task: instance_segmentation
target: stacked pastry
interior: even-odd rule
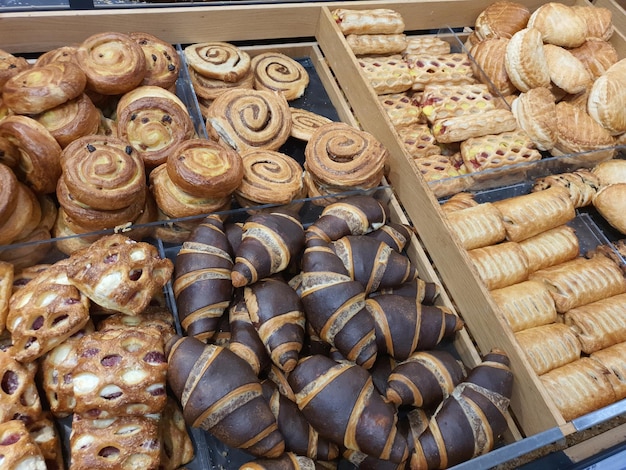
[[[625,132],[624,117],[624,75],[620,70],[624,68],[609,40],[613,32],[611,13],[608,9],[594,6],[569,6],[556,2],[548,2],[531,12],[523,5],[508,1],[498,1],[489,6],[478,16],[468,45],[478,77],[507,98],[521,128],[525,130],[540,150],[545,150],[556,156],[581,153],[580,162],[588,166],[614,156],[615,136]]]
[[[597,256],[589,259],[580,256],[579,241],[573,229],[565,224],[575,216],[574,208],[590,205],[595,194],[594,175],[590,171],[582,170],[575,173],[545,178],[537,182],[534,192],[491,203],[480,203],[456,196],[442,206],[452,229],[491,294],[505,322],[509,325],[534,372],[539,376],[567,421],[621,399],[611,383],[620,383],[619,374],[591,359],[592,353],[626,340],[626,320],[614,310],[624,308],[626,281],[617,263],[607,257]]]

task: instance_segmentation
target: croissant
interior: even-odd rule
[[[387,402],[376,392],[369,373],[361,366],[347,362],[337,363],[327,357],[316,355],[303,358],[287,378],[296,396],[296,402],[309,422],[323,436],[350,449],[362,452],[374,457],[398,463],[403,462],[408,456],[408,445],[405,437],[398,433],[396,408]]]
[[[414,440],[415,449],[411,456],[411,468],[417,470],[446,468],[491,451],[498,435],[507,429],[506,414],[512,392],[513,375],[509,368],[509,359],[503,351],[493,350],[484,357],[483,361],[470,372],[466,380],[457,385],[450,396],[444,400],[428,423],[428,428]]]
[[[419,278],[416,278],[395,287],[382,289],[370,293],[370,297],[383,294],[393,294],[400,295],[414,299],[418,302],[427,305],[433,305],[435,301],[439,296],[441,292],[441,288],[437,283],[425,281]]]
[[[176,336],[167,343],[168,363],[168,384],[183,408],[183,415],[188,425],[206,430],[228,446],[242,449],[257,457],[276,458],[284,452],[285,444],[273,414],[263,397],[261,383],[244,361],[230,350],[216,345],[206,344],[191,336],[184,337]]]
[[[267,379],[262,382],[263,395],[275,416],[279,430],[284,434],[286,451],[311,458],[326,461],[336,459],[339,455],[339,446],[323,437],[312,427],[296,403],[280,392],[278,386],[272,381]]]
[[[235,262],[231,275],[232,282],[235,287],[242,287],[284,270],[290,262],[303,248],[305,239],[304,230],[300,222],[293,216],[286,213],[273,212],[271,213],[258,213],[249,217],[243,225],[242,241],[235,253]]]
[[[408,225],[388,221],[378,229],[368,233],[367,236],[386,243],[388,245],[394,250],[398,252],[402,252],[407,247],[411,240],[411,237],[414,232],[413,228]]]
[[[347,359],[368,368],[375,362],[377,350],[373,317],[365,307],[365,294],[363,286],[357,281],[352,280],[342,262],[327,243],[319,241],[319,245],[313,244],[305,249],[302,259],[301,288],[301,299],[307,320],[320,338],[333,346]]]
[[[308,457],[297,454],[293,452],[287,452],[277,458],[273,459],[259,459],[245,463],[239,467],[239,470],[311,470],[316,468],[314,461]]]
[[[246,303],[244,299],[242,290],[238,288],[235,292],[232,304],[229,309],[229,321],[230,337],[228,348],[229,349],[248,363],[257,376],[271,364],[271,360],[267,350],[256,329],[252,323]]]
[[[398,361],[389,355],[384,353],[379,353],[372,367],[368,370],[372,378],[373,383],[377,390],[382,396],[386,395],[388,384],[388,379],[392,372],[398,364]]]
[[[305,314],[299,297],[295,290],[285,281],[279,278],[266,278],[244,288],[244,297],[251,321],[270,355],[272,362],[285,372],[290,372],[295,366],[304,341],[305,329]]]
[[[374,320],[377,347],[379,352],[385,352],[399,361],[404,361],[416,350],[431,350],[445,338],[453,335],[464,326],[464,322],[458,317],[445,307],[423,305],[411,298],[392,294],[386,294],[366,299],[366,305]]]
[[[192,232],[188,240],[184,242],[176,258],[174,273],[173,290],[182,327],[188,335],[204,340],[210,339],[215,333],[220,319],[228,307],[233,289],[230,277],[233,263],[230,245],[224,232],[223,224],[217,216],[208,216]]]
[[[444,350],[434,350],[430,351],[419,351],[414,353],[407,359],[396,366],[388,377],[388,387],[386,391],[386,398],[397,406],[404,405],[413,405],[417,407],[427,407],[438,404],[449,395],[453,390],[465,377],[463,365],[453,357],[451,353]]]
[[[334,251],[344,264],[351,278],[359,282],[364,286],[366,295],[381,288],[387,288],[397,286],[417,278],[418,274],[417,270],[412,264],[409,258],[395,251],[388,244],[366,236],[344,236],[331,244]]]
[[[371,196],[359,196],[348,197],[338,202],[326,206],[317,220],[306,229],[306,240],[317,237],[327,242],[337,240],[343,236],[350,235],[362,235],[381,228],[389,220],[389,208]]]

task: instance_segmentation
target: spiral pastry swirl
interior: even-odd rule
[[[70,62],[55,62],[39,67],[34,67],[24,70],[7,81],[4,86],[2,95],[4,104],[17,114],[37,114],[57,106],[77,97],[84,91],[86,84],[86,76],[78,65]]]
[[[223,42],[207,42],[189,45],[184,50],[185,57],[189,65],[197,72],[206,77],[219,79],[228,82],[236,82],[240,80],[249,72],[251,64],[250,56],[246,52],[234,45]]]
[[[284,144],[290,135],[291,127],[291,112],[287,101],[282,94],[263,90],[254,90],[234,89],[225,92],[215,99],[209,108],[207,120],[207,131],[217,139],[221,139],[240,153],[247,150],[256,148],[272,150],[277,150]]]
[[[18,185],[18,181],[12,169],[7,165],[0,163],[0,220],[6,220],[16,207],[17,201],[17,195],[16,193]],[[2,148],[0,144],[0,149]]]
[[[282,92],[288,101],[296,99],[302,96],[309,83],[309,76],[307,71],[300,63],[286,55],[278,52],[264,52],[254,57],[251,62],[251,67],[254,73],[256,89]]]
[[[16,56],[6,51],[0,49],[0,90],[6,82],[12,77],[22,71],[31,67],[28,61],[24,57]]]
[[[78,97],[46,111],[33,118],[45,127],[63,148],[80,137],[91,134],[96,134],[100,125],[100,113],[87,95],[83,93]]]
[[[180,58],[174,47],[170,44],[148,33],[142,32],[131,32],[129,35],[141,48],[144,54],[146,62],[146,73],[141,85],[149,85],[158,86],[170,90],[175,86],[180,70]]]
[[[125,142],[118,138],[96,135],[89,135],[77,139],[64,149],[62,155],[63,179],[74,199],[92,208],[100,210],[113,210],[122,209],[132,204],[146,191],[146,177],[143,163],[137,153]]]
[[[305,148],[305,161],[306,169],[322,184],[352,188],[368,189],[377,186],[384,175],[385,166],[388,156],[388,151],[373,135],[344,123],[335,122],[320,127],[313,133]]]
[[[303,187],[303,170],[299,163],[290,156],[276,151],[255,149],[241,154],[244,170],[243,181],[235,192],[235,197],[260,204],[286,204],[302,195]]]
[[[167,157],[180,142],[192,138],[194,133],[193,122],[185,105],[175,94],[158,86],[142,86],[122,96],[117,106],[117,136],[122,139],[128,141],[139,154],[146,166],[153,168],[165,162]]]
[[[0,164],[6,165],[10,168],[15,168],[18,166],[20,158],[19,150],[6,138],[0,138]]]
[[[291,136],[300,140],[308,141],[315,130],[321,126],[333,122],[332,120],[316,113],[304,109],[291,107],[291,111],[292,123]]]
[[[192,195],[203,198],[215,198],[229,196],[240,184],[243,177],[243,170],[242,159],[238,153],[231,149],[220,145],[208,139],[190,139],[179,144],[169,156],[166,163],[167,172],[172,182],[184,191]]]
[[[115,32],[105,32],[95,34],[84,40],[78,48],[76,55],[78,63],[87,76],[87,87],[96,92],[106,95],[117,95],[125,93],[139,86],[143,80],[146,73],[146,63],[143,51],[139,45],[127,34]]]
[[[77,50],[77,46],[62,46],[46,52],[39,56],[35,62],[34,66],[37,67],[43,66],[55,62],[72,62],[78,66],[78,61],[76,57]]]
[[[189,66],[189,75],[192,86],[197,97],[206,100],[212,100],[214,99],[228,89],[237,88],[241,88],[250,89],[254,88],[254,74],[250,72],[244,75],[240,80],[233,82],[226,82],[222,80],[203,76],[192,68]]]

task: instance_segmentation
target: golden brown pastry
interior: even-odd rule
[[[152,85],[161,87],[170,90],[176,85],[176,81],[180,72],[180,58],[174,46],[149,33],[143,32],[132,32],[128,34],[141,48],[144,54],[146,63],[146,73],[140,85]]]
[[[592,78],[584,64],[566,49],[562,47],[549,44],[545,44],[543,48],[550,76],[551,82],[565,92],[572,94],[580,93],[592,85]]]
[[[604,366],[588,357],[582,358],[553,370],[541,376],[539,378],[566,422],[615,402],[615,395],[609,379],[610,373]]]
[[[403,54],[412,54],[416,55],[421,54],[434,55],[449,54],[451,51],[451,44],[441,38],[436,36],[419,35],[417,36],[408,36],[406,48],[404,49]]]
[[[560,187],[553,187],[540,192],[530,193],[501,200],[494,203],[503,215],[508,240],[518,242],[570,221],[575,217],[575,209],[567,191]]]
[[[45,470],[48,468],[41,451],[28,431],[24,421],[17,419],[10,419],[0,423],[0,440],[7,443],[3,445],[3,466],[14,469],[21,468],[27,468],[35,470]]]
[[[209,198],[224,197],[232,193],[241,183],[244,173],[241,156],[231,148],[225,147],[207,139],[191,139],[182,142],[173,149],[166,162],[167,173],[174,184],[187,193],[202,198]]]
[[[612,135],[618,135],[626,132],[626,112],[624,104],[626,101],[626,59],[622,59],[614,64],[603,74],[595,80],[590,90],[587,105],[587,110],[590,116],[604,128],[608,130]]]
[[[504,240],[506,236],[506,233],[502,217],[498,209],[491,203],[487,202],[465,209],[452,212],[448,214],[447,219],[453,233],[455,233],[461,245],[467,250],[469,250],[495,244]]]
[[[519,242],[522,249],[526,255],[531,272],[562,263],[576,258],[579,254],[579,241],[573,229],[565,224],[545,231]]]
[[[475,199],[473,194],[469,192],[460,192],[451,196],[451,197],[441,204],[441,209],[446,213],[448,213],[467,208],[473,207],[479,204]]]
[[[0,424],[13,419],[20,418],[26,422],[31,422],[37,420],[41,415],[42,409],[40,397],[35,383],[35,379],[38,368],[36,363],[22,363],[18,361],[11,355],[10,351],[0,350],[0,363],[3,373],[3,382],[4,386],[0,389],[0,396],[3,406],[0,412]]]
[[[290,135],[291,129],[291,117],[289,103],[281,93],[261,90],[231,89],[223,93],[215,99],[209,108],[207,119],[207,129],[210,135],[239,152],[255,148],[277,150],[284,144]]]
[[[615,183],[603,187],[598,190],[593,199],[593,205],[602,217],[613,227],[621,233],[626,233],[626,215],[624,211],[625,207],[626,183]]]
[[[300,140],[308,141],[315,130],[322,125],[332,122],[332,120],[324,116],[301,108],[290,107],[292,124],[291,129],[291,136]]]
[[[598,78],[615,63],[619,60],[617,53],[613,45],[606,41],[594,39],[587,39],[581,46],[568,50],[583,63],[591,75],[593,79]]]
[[[167,401],[159,422],[159,436],[161,443],[161,448],[160,465],[166,470],[172,470],[177,469],[192,461],[194,457],[194,449],[193,442],[187,428],[180,404],[173,398],[168,396]]]
[[[178,144],[185,140],[192,138],[195,132],[192,119],[186,106],[174,93],[157,86],[140,86],[122,96],[117,105],[117,136],[122,139],[127,140],[133,148],[137,151],[147,167],[152,168],[165,162],[168,156]]]
[[[374,9],[356,10],[340,8],[332,11],[332,15],[341,31],[344,35],[353,34],[393,34],[402,33],[405,27],[403,19],[399,12],[389,9]]]
[[[472,137],[479,137],[492,134],[497,134],[515,130],[518,126],[516,119],[510,110],[496,108],[481,113],[481,119],[476,119],[474,115],[463,115],[446,118],[435,121],[432,127],[432,131],[437,141],[443,143],[460,142],[468,139]]]
[[[62,449],[62,441],[61,436],[57,429],[57,424],[52,418],[49,412],[44,412],[40,418],[36,422],[30,423],[27,427],[29,434],[41,452],[47,468],[64,468],[65,464]]]
[[[206,77],[201,74],[190,67],[188,67],[189,74],[192,86],[199,100],[208,100],[209,103],[204,103],[208,107],[211,101],[228,89],[237,88],[241,88],[252,89],[254,86],[254,74],[250,69],[240,80],[233,82],[228,82],[215,78]]]
[[[478,37],[481,41],[493,38],[509,38],[518,31],[526,27],[530,14],[529,8],[520,3],[516,2],[501,0],[492,3],[479,14],[475,21],[475,31]]]
[[[570,309],[564,314],[564,322],[571,327],[578,337],[585,353],[589,354],[614,345],[626,340],[626,295],[622,293],[608,297]]]
[[[557,319],[556,307],[547,287],[543,283],[533,280],[527,280],[505,287],[492,290],[491,294],[496,304],[497,304],[504,319],[514,333],[516,332],[543,325],[554,323]]]
[[[43,125],[57,141],[62,148],[64,148],[75,140],[83,136],[91,134],[96,134],[100,125],[100,113],[87,95],[83,93],[78,97],[46,111],[33,118]]]
[[[407,126],[412,126],[423,121],[422,116],[422,112],[419,100],[415,94],[409,91],[405,91],[407,92],[378,95],[378,100],[384,110],[389,118],[393,126],[397,128]]]
[[[401,53],[406,50],[407,42],[406,35],[399,33],[397,34],[350,34],[346,36],[346,42],[355,55],[382,54],[396,54]]]
[[[524,253],[518,243],[512,242],[504,242],[498,244],[475,249],[468,251],[469,257],[478,273],[479,277],[484,283],[488,290],[498,289],[524,281],[528,278],[529,272],[528,262]]]
[[[559,2],[548,2],[537,8],[531,15],[527,24],[529,28],[533,28],[540,32],[542,40],[546,43],[569,48],[578,47],[584,42],[587,36],[587,25],[584,19],[571,7]]]
[[[78,65],[71,62],[55,62],[41,67],[31,67],[14,76],[6,82],[2,90],[2,96],[4,104],[17,114],[37,114],[62,104],[81,95],[86,87],[86,76]]]
[[[57,218],[51,232],[52,235],[55,239],[55,247],[62,253],[68,256],[79,249],[87,247],[98,238],[97,236],[87,235],[82,235],[91,231],[90,229],[82,228],[77,228],[78,232],[73,230],[68,226],[67,219],[67,215],[61,206],[58,211]]]
[[[449,86],[434,84],[430,84],[425,86],[420,102],[422,108],[422,112],[431,124],[437,120],[461,115],[482,113],[496,108],[498,97],[493,95],[485,84],[463,85],[456,85]]]
[[[534,327],[517,332],[515,336],[529,363],[532,369],[539,375],[579,359],[581,354],[581,345],[574,331],[568,326],[562,323],[553,323]]]
[[[0,163],[10,168],[14,168],[18,166],[20,158],[19,150],[8,139],[4,138],[0,138]],[[0,122],[4,118],[0,116]],[[1,115],[1,109],[0,112]]]
[[[549,289],[559,313],[564,313],[574,308],[626,292],[626,281],[622,275],[619,266],[613,261],[601,255],[590,259],[579,257],[563,263],[531,273],[529,278],[543,282]]]
[[[517,120],[519,125],[528,135],[535,144],[539,150],[551,150],[556,142],[557,131],[556,118],[556,105],[554,96],[547,87],[538,87],[522,93],[512,102],[511,109]]]
[[[357,61],[366,80],[370,83],[376,94],[380,95],[396,93],[400,93],[411,89],[413,82],[413,75],[406,60],[398,54],[388,56],[382,55],[359,57]]]
[[[228,82],[234,83],[242,79],[250,70],[251,60],[247,52],[232,44],[224,42],[205,42],[188,45],[184,50],[185,57],[189,65],[197,72],[206,77],[218,79]]]
[[[593,5],[573,5],[571,7],[578,16],[584,19],[586,26],[586,39],[594,38],[608,41],[614,32],[614,26],[612,20],[612,13],[610,9]]]
[[[241,183],[235,191],[235,196],[242,207],[249,207],[254,205],[271,204],[287,204],[293,200],[304,197],[303,169],[297,161],[288,155],[276,151],[264,150],[249,150],[241,154],[241,159],[243,163],[243,178]]]
[[[35,67],[39,67],[48,64],[52,62],[72,62],[78,65],[78,62],[76,56],[77,46],[60,46],[60,47],[53,49],[42,54],[37,58],[34,64]]]
[[[542,87],[548,87],[550,83],[550,78],[549,71],[543,47],[543,42],[541,32],[537,29],[531,27],[527,27],[515,33],[509,41],[506,47],[506,53],[505,68],[510,79],[517,89],[523,92],[526,92],[533,88]]]
[[[56,140],[44,126],[30,117],[19,115],[12,115],[0,122],[0,137],[8,140],[20,151],[20,161],[16,170],[18,178],[23,181],[37,193],[46,194],[54,192],[61,173],[60,158],[61,148]]]
[[[469,171],[474,172],[539,160],[543,157],[536,148],[534,143],[525,131],[519,128],[512,131],[469,138],[461,143],[461,153],[464,162]]]
[[[4,50],[0,49],[0,90],[10,78],[24,70],[31,67],[30,63],[23,57],[16,56]]]
[[[146,74],[146,62],[142,48],[127,34],[116,32],[103,32],[94,34],[83,41],[78,48],[76,55],[79,64],[87,77],[87,88],[103,95],[118,95],[128,92],[141,84]]]
[[[512,94],[518,90],[511,81],[508,75],[505,64],[506,56],[506,49],[509,39],[501,37],[493,37],[495,38],[486,39],[475,44],[469,49],[470,55],[475,59],[472,62],[472,69],[474,74],[480,81],[489,85],[493,84],[494,90],[505,96]]]
[[[400,140],[403,144],[405,149],[412,158],[417,159],[424,157],[439,155],[442,153],[442,148],[438,145],[430,128],[427,124],[416,124],[397,128],[396,130]]]
[[[452,53],[440,55],[420,55],[406,54],[404,58],[410,67],[413,80],[412,87],[413,90],[423,90],[427,84],[455,85],[459,85],[476,83],[471,64],[471,61],[467,53]]]
[[[0,192],[0,220],[6,221],[14,211],[17,205],[17,191],[18,181],[13,170],[8,166],[0,162],[0,180],[2,189]]]
[[[40,221],[41,217],[41,209],[36,195],[27,186],[18,181],[15,193],[15,207],[0,223],[0,241],[3,244],[9,244],[27,236],[36,228]]]
[[[251,61],[251,69],[254,75],[254,88],[258,90],[262,90],[282,92],[287,100],[291,101],[301,97],[309,83],[309,75],[305,68],[299,62],[283,53],[269,51],[263,52],[253,57]]]
[[[535,192],[544,190],[553,186],[560,186],[565,188],[569,191],[570,197],[575,208],[585,207],[591,204],[595,195],[601,184],[601,180],[595,173],[595,167],[594,171],[582,168],[573,172],[549,175],[535,180],[531,191]],[[597,165],[596,167],[605,163],[610,163],[612,160]],[[626,163],[624,168],[626,171]],[[626,175],[624,180],[626,183]]]
[[[597,361],[609,370],[610,374],[608,377],[616,396],[616,400],[620,400],[626,397],[626,362],[624,359],[626,356],[626,342],[622,342],[612,346],[595,352],[590,355],[590,358]]]
[[[419,172],[435,195],[437,197],[445,197],[468,189],[471,184],[471,180],[463,176],[467,173],[467,169],[459,168],[450,156],[438,154],[435,155],[421,156],[413,160]]]
[[[6,320],[9,308],[9,299],[12,294],[14,275],[14,267],[11,263],[0,261],[0,332],[5,330]]]
[[[594,176],[598,178],[600,187],[618,183],[626,183],[626,161],[621,159],[613,159],[611,160],[603,161],[594,166],[591,170]]]

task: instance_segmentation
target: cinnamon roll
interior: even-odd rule
[[[82,93],[79,97],[75,98],[33,117],[45,127],[57,141],[63,149],[72,142],[80,137],[92,134],[96,134],[100,125],[100,113],[86,94]]]
[[[256,148],[276,150],[286,142],[291,133],[291,112],[287,101],[283,95],[276,92],[257,90],[233,89],[225,92],[215,99],[209,108],[207,120],[207,129],[211,135],[229,145],[240,153],[246,150]]]
[[[63,180],[73,198],[83,204],[99,210],[117,210],[125,208],[144,196],[146,189],[146,177],[143,163],[137,153],[126,142],[116,138],[94,135],[89,135],[76,140],[64,149],[62,156]]]
[[[254,74],[250,71],[239,80],[234,82],[227,82],[223,80],[204,76],[189,66],[189,74],[192,86],[198,98],[201,98],[207,100],[212,100],[228,89],[238,88],[251,89],[254,87]]]
[[[331,119],[313,112],[304,109],[291,107],[291,115],[292,121],[291,136],[300,140],[307,141],[309,140],[313,132],[322,125],[333,122]]]
[[[94,34],[83,41],[77,49],[77,60],[87,77],[87,88],[105,95],[118,95],[128,92],[141,84],[146,74],[146,63],[143,51],[139,45],[127,34],[115,32],[105,32]]]
[[[243,180],[240,185],[235,191],[235,196],[241,206],[246,207],[265,204],[287,204],[293,200],[304,196],[303,171],[299,163],[288,155],[276,151],[256,149],[244,152],[241,156],[243,163]]]
[[[377,186],[383,178],[385,166],[388,158],[388,150],[372,135],[344,123],[338,122],[324,125],[318,128],[311,137],[305,148],[305,168],[322,184],[347,188],[361,188],[365,189]]]
[[[157,203],[158,208],[171,218],[179,218],[195,216],[211,213],[217,211],[228,209],[231,202],[231,195],[213,198],[199,197],[194,196],[184,191],[174,184],[170,178],[167,171],[166,164],[162,164],[150,172],[150,189]]]
[[[40,220],[41,216],[41,210],[36,196],[24,183],[17,182],[16,192],[15,190],[16,206],[0,223],[0,245],[10,244],[14,241],[27,235],[36,227]]]
[[[51,193],[55,191],[57,181],[61,173],[60,159],[61,149],[56,140],[44,126],[30,117],[19,115],[12,115],[0,122],[0,137],[9,140],[20,152],[20,161],[15,170],[19,179],[23,181],[37,193],[42,194]]]
[[[189,65],[197,72],[206,77],[219,79],[228,82],[236,82],[240,80],[249,72],[251,64],[250,56],[244,51],[238,47],[225,42],[207,42],[189,45],[184,50],[185,57]]]
[[[131,32],[129,35],[141,48],[144,54],[146,62],[146,73],[141,85],[152,85],[161,87],[167,89],[171,89],[175,86],[180,70],[180,58],[174,46],[164,41],[157,37],[145,32]]]
[[[0,163],[0,220],[5,220],[15,209],[17,205],[17,193],[18,181],[12,169],[7,165]],[[2,148],[0,140],[0,149]]]
[[[71,62],[78,65],[78,61],[76,57],[77,50],[78,48],[74,46],[62,46],[46,52],[39,56],[33,65],[36,67],[47,65],[54,62]]]
[[[251,61],[251,66],[255,78],[254,83],[255,89],[282,92],[287,100],[290,101],[301,97],[309,83],[309,76],[307,71],[299,62],[284,54],[277,52],[268,51],[255,56]]]
[[[24,70],[32,67],[24,57],[16,56],[4,50],[0,49],[0,90],[10,78]]]
[[[122,139],[128,141],[139,154],[146,166],[152,168],[165,162],[167,157],[180,142],[192,138],[195,132],[193,122],[185,105],[174,93],[157,86],[141,86],[122,96],[117,106],[117,136]]]
[[[207,139],[192,139],[180,143],[169,156],[166,163],[166,169],[171,180],[182,190],[194,196],[202,198],[220,198],[231,194],[241,183],[244,172],[241,155],[228,147],[224,147]]]

